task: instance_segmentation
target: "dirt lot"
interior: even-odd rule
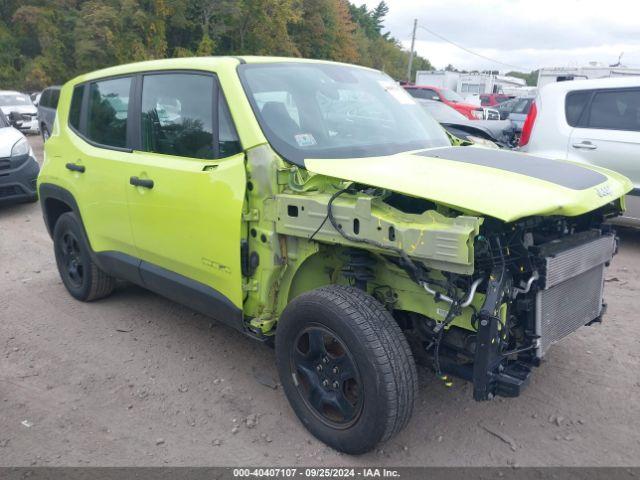
[[[472,400],[470,386],[459,380],[448,390],[427,370],[420,373],[420,399],[409,428],[379,450],[360,457],[343,456],[315,440],[297,421],[280,388],[272,388],[277,378],[273,351],[186,308],[136,287],[122,288],[106,300],[90,304],[78,303],[67,294],[56,271],[51,244],[37,203],[0,208],[0,465],[81,465],[104,466],[149,465],[370,465],[640,465],[640,323],[636,316],[640,308],[640,233],[622,232],[622,249],[607,274],[608,314],[604,325],[582,329],[553,348],[522,397],[477,404]],[[29,137],[40,158],[42,145],[38,137]]]

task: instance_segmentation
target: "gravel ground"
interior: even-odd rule
[[[640,465],[640,324],[636,316],[640,307],[640,233],[622,231],[622,247],[607,275],[608,314],[603,325],[582,329],[554,347],[521,397],[476,404],[471,398],[471,386],[459,380],[447,389],[429,371],[420,371],[420,395],[411,425],[377,451],[358,457],[343,456],[315,440],[298,422],[278,385],[273,351],[184,307],[136,287],[123,287],[108,299],[90,304],[78,303],[66,293],[55,267],[51,242],[43,224],[38,203],[0,208],[0,465],[80,465],[103,466],[156,465],[442,465],[522,465]],[[38,137],[29,137],[40,158],[42,146]]]

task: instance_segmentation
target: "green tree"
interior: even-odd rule
[[[112,65],[148,59],[213,54],[302,56],[355,63],[382,69],[397,79],[405,77],[408,54],[389,33],[382,33],[389,6],[382,0],[373,10],[364,5],[356,6],[345,0],[1,0],[0,5],[0,88],[38,89],[51,84],[62,83],[78,74]],[[418,56],[414,60],[414,70],[431,68],[429,61]]]
[[[294,39],[301,55],[305,57],[324,59],[330,59],[347,62],[355,62],[359,59],[358,50],[354,36],[356,26],[353,22],[348,7],[348,3],[343,0],[304,0],[302,6],[302,14],[301,19],[294,28]]]
[[[250,52],[257,55],[299,56],[299,52],[289,32],[290,27],[300,21],[302,12],[299,2],[295,0],[243,0],[241,8],[240,22],[236,30],[238,50],[242,53]]]

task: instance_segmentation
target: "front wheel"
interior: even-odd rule
[[[276,338],[276,356],[281,383],[295,413],[310,432],[323,442],[340,451],[351,454],[361,454],[373,449],[378,443],[389,439],[407,424],[412,412],[417,390],[417,376],[415,364],[407,341],[391,314],[371,296],[360,290],[345,286],[331,285],[300,295],[287,306],[278,323]]]

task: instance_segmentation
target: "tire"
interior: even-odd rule
[[[361,454],[372,450],[378,443],[388,440],[406,426],[411,416],[417,392],[417,372],[410,348],[401,330],[389,312],[369,294],[352,287],[331,285],[308,292],[297,297],[287,306],[278,323],[276,337],[276,357],[280,379],[287,397],[294,411],[304,425],[315,437],[339,451],[351,454]]]
[[[59,273],[64,284],[71,295],[78,300],[88,302],[108,296],[112,292],[115,285],[115,279],[104,272],[92,261],[90,250],[82,227],[75,214],[69,212],[61,215],[55,224],[53,237],[55,257]]]

